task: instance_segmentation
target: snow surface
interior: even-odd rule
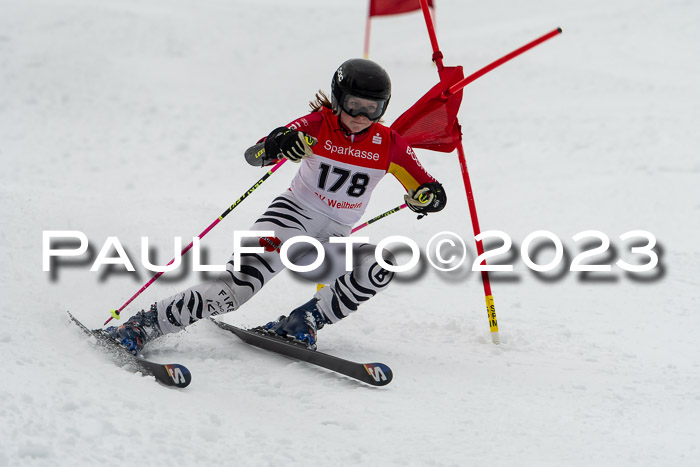
[[[377,390],[329,372],[253,349],[205,321],[155,343],[147,354],[157,361],[183,363],[193,371],[193,383],[185,390],[171,390],[107,362],[66,319],[66,309],[96,328],[151,276],[140,265],[140,236],[149,236],[161,264],[171,257],[173,236],[191,237],[204,229],[263,174],[243,161],[242,151],[273,128],[303,114],[316,89],[327,89],[336,65],[361,54],[367,2],[199,0],[0,0],[1,294],[0,466],[67,465],[293,465],[700,466],[700,368],[699,335],[700,121],[700,4],[692,1],[437,1],[438,37],[448,65],[462,64],[467,74],[560,25],[565,32],[466,87],[460,117],[482,230],[503,230],[515,244],[501,260],[515,265],[515,272],[491,274],[502,345],[490,343],[480,275],[468,269],[474,258],[471,226],[456,156],[418,151],[427,169],[445,185],[450,199],[446,211],[419,221],[406,210],[365,229],[374,243],[392,234],[410,235],[424,249],[430,236],[444,230],[459,233],[471,248],[467,264],[454,273],[439,273],[429,266],[403,276],[349,319],[320,332],[320,350],[360,361],[382,361],[394,368],[395,381]],[[566,244],[565,266],[583,249],[570,238],[582,230],[602,230],[614,247],[594,260],[643,262],[618,235],[631,230],[646,229],[657,237],[661,265],[646,274],[569,272],[563,266],[550,273],[534,274],[517,252],[528,233],[545,228]],[[391,123],[438,79],[421,14],[373,20],[371,57],[385,66],[394,80],[394,94],[386,118]],[[140,272],[126,275],[121,268],[90,273],[91,258],[66,260],[51,273],[41,271],[43,230],[81,230],[89,237],[93,259],[109,235],[118,237]],[[287,164],[203,240],[209,263],[228,259],[234,229],[246,229],[272,197],[286,188],[295,170]],[[285,272],[238,312],[225,316],[227,322],[247,326],[263,323],[307,300],[315,289]],[[173,273],[144,292],[129,310],[133,312],[201,280],[200,273]],[[389,177],[380,186],[366,214],[374,215],[401,203],[401,186]],[[547,263],[554,253],[543,247],[537,262]]]

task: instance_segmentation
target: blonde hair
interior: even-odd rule
[[[315,95],[314,100],[310,101],[309,105],[313,112],[318,111],[325,107],[325,108],[332,109],[332,105],[330,100],[323,90],[319,90]]]

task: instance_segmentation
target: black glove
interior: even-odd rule
[[[420,186],[415,190],[412,189],[403,197],[409,209],[422,215],[426,215],[431,212],[437,212],[443,209],[446,204],[446,195],[442,186],[439,182],[430,182]]]
[[[293,162],[299,162],[304,158],[313,155],[311,147],[316,143],[316,139],[303,133],[286,127],[278,127],[270,133],[265,141],[265,155],[266,159],[277,159],[284,157]]]

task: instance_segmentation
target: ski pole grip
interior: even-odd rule
[[[304,138],[307,144],[311,147],[312,147],[318,143],[318,141],[316,138],[305,133],[304,134]]]

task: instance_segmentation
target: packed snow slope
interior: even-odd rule
[[[437,2],[437,34],[447,65],[464,65],[466,75],[560,25],[564,33],[465,87],[460,119],[481,228],[508,233],[514,246],[493,261],[515,265],[512,272],[491,273],[502,344],[491,344],[480,274],[471,270],[475,248],[457,155],[417,151],[427,170],[443,183],[450,197],[446,210],[421,220],[405,210],[364,229],[374,244],[389,235],[409,235],[421,248],[422,263],[343,322],[320,331],[320,350],[350,359],[388,363],[396,373],[392,385],[379,389],[250,347],[205,321],[153,344],[146,354],[155,361],[184,363],[194,374],[189,388],[175,391],[110,364],[67,320],[66,309],[96,328],[151,277],[141,264],[140,237],[149,236],[156,261],[163,265],[172,256],[174,236],[190,241],[264,174],[243,162],[242,151],[272,129],[305,113],[308,101],[318,89],[328,90],[332,73],[343,60],[361,55],[367,2],[199,0],[0,0],[1,313],[0,466],[109,465],[287,465],[692,466],[700,464],[699,262],[700,194],[700,67],[698,63],[700,3],[644,0]],[[438,80],[421,13],[373,20],[370,56],[388,69],[395,87],[385,121],[392,122]],[[275,195],[285,190],[297,167],[287,163],[203,240],[207,264],[223,264],[231,252],[233,231],[247,229]],[[225,321],[246,327],[264,323],[308,300],[316,288],[285,272]],[[548,230],[562,240],[565,256],[552,272],[535,273],[519,254],[527,235],[538,230]],[[91,242],[87,255],[59,260],[50,273],[42,271],[42,231],[81,230]],[[426,261],[428,240],[442,230],[459,234],[469,247],[466,264],[452,272],[438,272]],[[188,264],[149,287],[126,311],[130,314],[203,279]],[[610,272],[584,273],[567,270],[576,255],[601,243],[591,237],[575,243],[574,234],[595,229],[611,239],[610,249],[584,262],[613,265]],[[640,229],[656,236],[659,264],[647,273],[625,273],[615,261],[643,264],[649,259],[630,250],[647,242],[618,236]],[[121,266],[89,270],[107,237],[118,237],[138,271],[127,274]],[[402,203],[402,187],[389,176],[380,185],[366,214],[370,217]],[[528,247],[534,261],[544,265],[555,257],[551,241]],[[404,248],[397,257],[406,262],[411,254]]]

